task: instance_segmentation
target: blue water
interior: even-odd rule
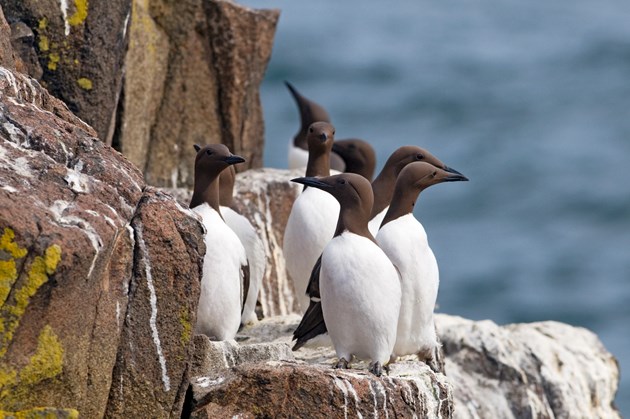
[[[391,151],[403,144],[419,144],[470,178],[470,182],[438,185],[422,193],[416,211],[427,231],[441,269],[440,311],[476,319],[491,319],[499,323],[556,320],[592,329],[621,362],[622,380],[616,402],[626,416],[630,414],[630,2],[623,0],[530,0],[473,0],[325,1],[311,2],[250,0],[245,3],[254,7],[276,7],[282,9],[274,50],[262,89],[266,128],[265,165],[286,168],[286,143],[298,128],[298,112],[281,81],[290,79],[303,94],[329,109],[339,137],[359,137],[370,141],[378,151],[379,169]]]

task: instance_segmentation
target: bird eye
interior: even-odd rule
[[[333,129],[332,133],[333,137],[335,135],[335,131]]]
[[[339,182],[339,184],[344,185],[346,184],[346,180],[344,179],[340,179]]]
[[[314,131],[312,127],[310,128],[309,129],[310,134],[311,133],[315,132]]]
[[[206,152],[207,155],[209,156],[213,154],[213,152],[209,149],[207,149]]]
[[[421,154],[417,154],[416,157],[417,160],[421,160],[425,157]]]
[[[432,173],[432,177],[435,177],[437,175],[437,171],[435,171]]]

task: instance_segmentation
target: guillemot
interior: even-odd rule
[[[215,144],[202,147],[196,145],[195,174],[194,191],[189,207],[199,214],[206,229],[204,240],[206,247],[206,253],[204,257],[200,296],[195,327],[195,332],[205,334],[212,339],[225,340],[234,338],[241,322],[241,316],[249,286],[249,271],[245,250],[237,236],[225,223],[220,213],[219,196],[219,174],[229,166],[246,161],[242,157],[233,155],[225,145]]]
[[[333,236],[339,213],[339,203],[333,196],[317,188],[308,187],[294,201],[285,230],[283,244],[283,249],[287,270],[292,281],[303,312],[308,308],[309,299],[306,295],[307,284],[314,265],[326,245]],[[309,157],[305,176],[330,176],[330,153],[334,139],[334,127],[327,122],[315,122],[309,127],[307,138],[309,149]]]
[[[433,354],[439,345],[435,329],[433,314],[439,286],[439,272],[437,262],[428,242],[426,233],[422,225],[414,216],[412,212],[419,194],[428,187],[442,182],[467,181],[465,176],[446,171],[425,162],[415,162],[409,164],[402,169],[397,179],[391,202],[375,240],[397,269],[401,278],[402,297],[395,344],[391,359],[393,361],[400,356],[416,354],[420,360],[425,362],[436,371],[440,368],[435,365]]]
[[[340,156],[343,160],[345,164],[345,172],[350,173],[356,173],[361,175],[372,182],[376,164],[376,155],[372,146],[366,141],[356,138],[337,140],[333,143],[332,151]]]
[[[411,145],[400,147],[393,152],[388,159],[377,177],[372,183],[372,187],[374,195],[374,203],[370,218],[369,227],[371,234],[376,235],[384,217],[393,195],[395,185],[398,175],[405,166],[412,162],[422,161],[429,163],[450,173],[459,174],[457,171],[447,166],[425,149]]]
[[[235,170],[232,164],[226,169],[221,172],[219,181],[220,185],[220,211],[225,222],[237,235],[244,247],[246,253],[250,274],[250,283],[241,319],[243,325],[254,324],[258,319],[255,310],[259,292],[261,287],[266,267],[266,258],[264,245],[256,230],[248,219],[236,211],[233,204],[234,198],[233,194],[235,181]]]
[[[373,201],[372,189],[368,180],[357,174],[347,173],[323,178],[308,177],[298,178],[292,181],[328,192],[340,203],[340,211],[334,237],[325,247],[313,275],[319,275],[319,290],[322,301],[313,303],[321,306],[321,310],[310,310],[294,333],[294,339],[298,340],[297,347],[318,323],[325,324],[339,360],[335,368],[347,368],[354,356],[371,361],[369,370],[377,376],[382,375],[382,367],[387,364],[394,347],[401,300],[400,280],[395,267],[376,243],[367,226]],[[318,319],[312,314],[320,311],[322,318]]]

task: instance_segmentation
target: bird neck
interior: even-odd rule
[[[363,215],[355,209],[351,210],[341,208],[336,230],[334,236],[338,236],[347,231],[367,238],[373,242],[377,243],[368,228],[367,211]]]
[[[189,207],[193,208],[204,203],[206,203],[220,214],[219,189],[219,184],[218,177],[210,178],[207,177],[199,181],[195,180],[195,186],[192,198]]]
[[[412,213],[417,199],[421,190],[411,191],[408,190],[404,191],[397,187],[394,191],[390,205],[380,227],[381,228],[389,222],[397,219],[405,215]]]
[[[330,150],[314,150],[309,152],[308,161],[305,176],[308,177],[323,177],[330,176]]]
[[[371,213],[370,219],[380,213],[390,204],[396,179],[396,176],[394,171],[386,166],[383,169],[372,183],[372,188],[374,196],[374,202]]]

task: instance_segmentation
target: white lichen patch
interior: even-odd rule
[[[3,185],[1,188],[11,193],[15,193],[19,191],[15,188],[9,185]]]
[[[66,0],[59,0],[60,2],[60,8],[64,23],[64,31],[66,37],[70,34],[70,25],[68,19],[68,1]]]
[[[220,385],[221,384],[225,381],[225,377],[221,377],[214,379],[210,377],[198,377],[196,380],[196,384],[201,387],[206,388]]]
[[[7,150],[3,145],[0,145],[0,166],[23,177],[29,178],[33,178],[33,173],[31,169],[27,159],[23,157],[14,158],[8,155]]]
[[[157,297],[153,281],[149,253],[143,238],[142,231],[142,225],[138,225],[136,232],[136,238],[140,251],[145,270],[145,274],[150,295],[150,305],[151,309],[150,326],[160,365],[162,374],[162,381],[166,392],[170,391],[170,379],[167,372],[166,362],[161,345],[159,334],[157,327]]]
[[[2,124],[2,127],[9,136],[9,140],[21,147],[28,146],[28,140],[21,129],[16,126],[10,122],[7,121]]]
[[[91,178],[81,172],[83,169],[83,163],[80,159],[75,165],[74,168],[68,168],[67,173],[64,179],[68,184],[73,191],[77,193],[90,193],[90,186]]]

